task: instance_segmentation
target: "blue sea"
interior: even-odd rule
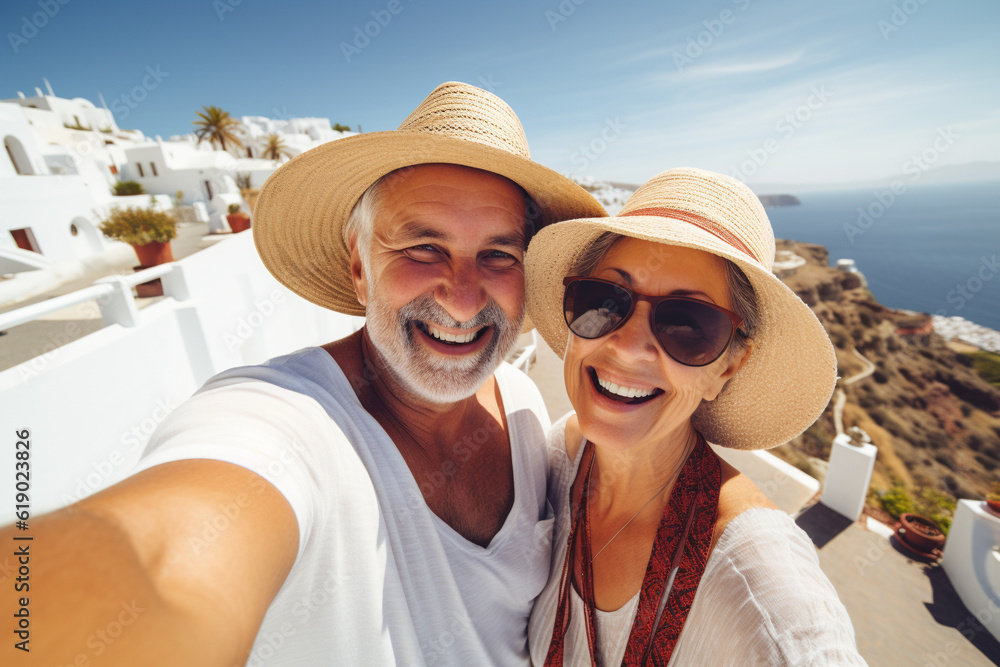
[[[863,190],[792,193],[800,199],[801,205],[767,209],[776,237],[820,244],[829,249],[831,265],[841,258],[853,258],[878,302],[890,307],[964,318],[995,330],[1000,330],[1000,211],[1000,184],[993,182],[909,186],[901,192],[893,193],[889,186]]]

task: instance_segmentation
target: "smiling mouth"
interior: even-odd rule
[[[421,321],[415,321],[414,325],[427,335],[439,342],[450,345],[464,345],[478,341],[490,327],[484,326],[478,329],[459,334],[453,334],[438,329],[432,325]]]
[[[636,404],[648,402],[665,392],[660,388],[642,389],[615,384],[599,377],[596,370],[592,367],[588,367],[587,371],[597,392],[612,400],[626,404]]]

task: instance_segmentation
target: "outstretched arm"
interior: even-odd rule
[[[298,527],[292,508],[274,486],[255,473],[235,464],[198,458],[157,465],[69,507],[31,520],[32,542],[15,542],[13,525],[0,530],[0,546],[30,544],[30,591],[15,592],[11,576],[3,588],[5,629],[0,647],[0,665],[243,665],[267,609],[291,569],[298,550]],[[19,597],[29,597],[31,621],[30,653],[18,649],[9,625]]]

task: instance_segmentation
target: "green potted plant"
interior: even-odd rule
[[[228,210],[227,220],[233,233],[238,233],[246,230],[250,228],[250,219],[241,209],[240,204],[234,203],[229,205]]]
[[[145,194],[144,186],[140,183],[135,181],[121,181],[119,178],[112,187],[112,191],[115,196],[129,196]]]
[[[138,207],[113,207],[108,216],[99,225],[100,231],[108,238],[130,244],[134,248],[140,263],[140,269],[172,261],[173,257],[170,245],[170,241],[177,236],[177,220],[167,212],[156,210],[155,200],[148,208]]]

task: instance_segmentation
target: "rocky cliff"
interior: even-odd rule
[[[898,482],[911,489],[934,488],[958,497],[982,497],[998,479],[1000,467],[1000,390],[981,377],[967,348],[951,343],[932,331],[929,316],[888,309],[875,301],[859,275],[828,267],[828,252],[823,246],[778,240],[778,249],[792,252],[806,259],[805,264],[781,279],[811,307],[825,327],[836,347],[840,378],[849,378],[867,367],[853,352],[854,347],[877,368],[869,377],[848,385],[839,381],[848,398],[843,412],[844,428],[856,425],[866,430],[879,449],[872,486],[882,490]],[[832,401],[818,422],[797,439],[773,452],[811,474],[821,476],[835,432]]]

